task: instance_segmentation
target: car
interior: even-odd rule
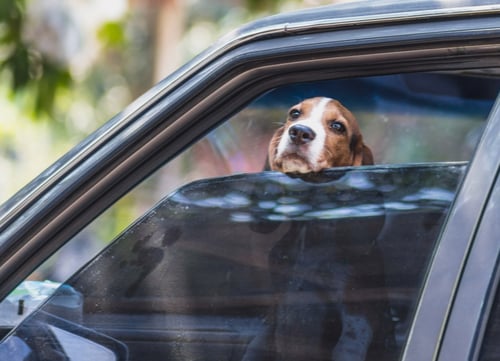
[[[0,359],[5,360],[437,360],[494,360],[500,357],[499,221],[500,217],[500,6],[496,0],[456,1],[360,1],[282,14],[253,22],[227,36],[155,86],[51,166],[0,207]],[[303,175],[265,171],[268,141],[290,106],[306,98],[322,95],[337,98],[357,116],[365,142],[373,150],[375,165],[340,167]],[[140,214],[116,238],[107,231],[136,207]],[[70,268],[63,276],[56,276],[54,263]]]

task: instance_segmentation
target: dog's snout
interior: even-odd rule
[[[315,137],[316,135],[314,131],[310,128],[306,126],[302,125],[295,125],[291,127],[290,127],[288,132],[289,134],[290,139],[294,144],[299,145],[305,144],[312,141]]]

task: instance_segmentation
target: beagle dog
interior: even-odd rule
[[[371,231],[358,232],[360,223],[350,222],[341,219],[323,220],[291,220],[286,233],[275,243],[270,251],[268,262],[272,283],[275,288],[275,303],[270,309],[262,329],[248,345],[243,361],[349,360],[358,361],[377,359],[391,359],[392,351],[385,346],[392,338],[392,321],[388,318],[387,305],[383,296],[385,282],[382,255],[374,240],[384,225],[384,217],[378,217],[363,225]],[[268,167],[272,170],[291,174],[314,175],[329,167],[373,165],[372,151],[363,143],[363,138],[354,115],[337,100],[324,97],[317,97],[305,100],[290,108],[285,124],[274,132],[268,151]],[[356,298],[357,292],[376,288],[379,298],[367,298],[361,302]],[[256,232],[269,233],[271,228],[267,226],[261,231],[256,227]],[[374,236],[367,238],[366,233]]]
[[[354,115],[337,100],[324,97],[316,97],[305,100],[290,108],[285,124],[276,131],[271,140],[268,151],[269,166],[271,170],[280,171],[284,173],[315,173],[330,167],[370,165],[374,163],[371,150],[363,142],[363,138]]]

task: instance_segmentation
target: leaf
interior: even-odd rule
[[[100,42],[106,47],[123,47],[126,43],[126,38],[123,24],[120,22],[106,22],[99,28],[97,32],[97,36]]]
[[[12,90],[15,92],[25,88],[30,80],[30,67],[29,52],[25,47],[19,46],[14,49],[11,55],[5,62],[5,67],[10,68],[12,75]]]
[[[54,64],[45,60],[42,65],[43,67],[43,76],[35,83],[36,89],[36,94],[34,110],[36,116],[44,114],[49,116],[53,116],[56,95],[59,90],[71,86],[72,78],[68,70]]]

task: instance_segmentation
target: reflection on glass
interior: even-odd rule
[[[96,343],[124,345],[129,360],[183,360],[190,359],[217,360],[328,360],[345,357],[351,360],[396,360],[403,347],[426,267],[455,191],[466,168],[462,162],[430,165],[365,167],[338,169],[305,178],[291,178],[286,175],[268,172],[217,178],[191,183],[168,196],[65,285],[83,297],[80,312],[71,312],[55,305],[56,296],[30,319],[43,324],[53,322],[39,315],[56,315],[70,323],[54,326],[69,333],[77,325],[112,339]],[[33,331],[28,322],[9,338],[17,337],[28,344]],[[43,349],[54,347],[49,341]]]

